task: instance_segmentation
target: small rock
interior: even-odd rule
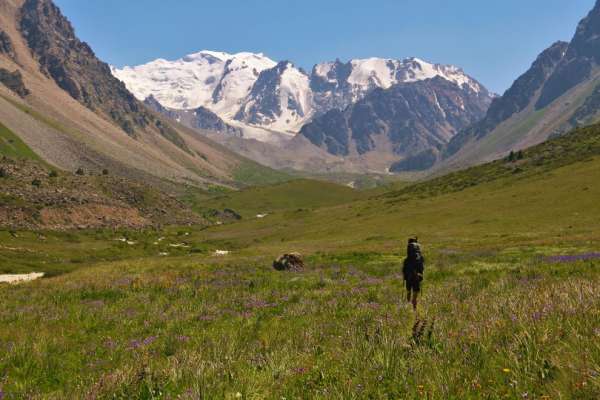
[[[298,271],[304,269],[304,264],[302,255],[298,253],[291,253],[289,254],[285,254],[281,256],[276,260],[275,260],[273,264],[273,268],[279,271]]]

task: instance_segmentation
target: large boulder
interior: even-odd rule
[[[303,259],[301,254],[297,253],[292,253],[288,254],[285,254],[276,259],[273,264],[274,269],[281,271],[298,271],[304,269],[304,264]]]

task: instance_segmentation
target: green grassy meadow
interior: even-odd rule
[[[595,136],[581,133],[570,141],[555,141],[528,151],[518,163],[501,161],[422,183],[363,191],[312,180],[298,180],[235,192],[219,192],[195,205],[200,208],[234,209],[243,220],[209,227],[168,227],[157,230],[114,230],[59,232],[0,232],[0,273],[47,272],[48,278],[17,286],[0,285],[0,398],[11,399],[596,399],[600,397],[600,165]],[[401,273],[406,238],[418,234],[427,260],[423,294],[417,315],[406,302]],[[294,250],[304,254],[307,267],[302,272],[276,272],[270,265],[277,255]],[[227,250],[231,254],[217,257],[215,250]]]

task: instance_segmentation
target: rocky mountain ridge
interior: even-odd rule
[[[541,53],[529,69],[515,81],[513,85],[499,98],[495,99],[483,120],[462,131],[453,138],[445,151],[444,156],[437,168],[455,168],[491,160],[502,157],[511,151],[517,151],[543,142],[549,138],[569,132],[576,127],[591,124],[600,120],[600,9],[600,1],[597,1],[594,7],[579,24],[571,42],[557,42]]]
[[[387,89],[378,88],[369,93],[362,99],[342,111],[335,109],[317,118],[301,129],[300,134],[308,139],[314,144],[325,149],[331,154],[343,156],[354,154],[362,155],[371,152],[390,152],[399,158],[426,151],[440,152],[455,133],[481,118],[485,113],[488,104],[481,101],[479,94],[470,88],[461,87],[446,79],[438,77],[393,85]]]
[[[358,101],[377,88],[387,89],[398,83],[412,82],[440,76],[464,89],[478,93],[483,103],[489,103],[493,97],[484,87],[457,67],[434,64],[415,58],[400,60],[373,58],[346,62],[336,61],[316,65],[310,75],[287,60],[277,63],[263,54],[241,53],[232,55],[220,52],[204,51],[174,61],[158,60],[136,67],[113,68],[112,72],[117,78],[121,79],[138,99],[145,99],[151,95],[167,108],[177,110],[189,110],[202,106],[214,112],[226,122],[236,122],[280,132],[296,133],[315,117],[322,115],[333,109],[341,110]]]

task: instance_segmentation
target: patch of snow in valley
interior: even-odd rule
[[[42,273],[31,273],[29,274],[4,274],[0,275],[0,283],[16,284],[28,282],[42,278],[46,274]]]

